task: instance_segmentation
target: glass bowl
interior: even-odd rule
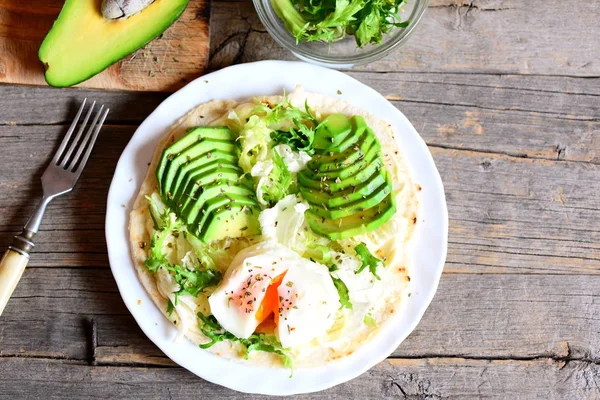
[[[409,25],[405,28],[395,28],[388,34],[384,36],[382,42],[377,45],[368,45],[358,49],[354,36],[348,35],[342,40],[328,44],[323,42],[297,43],[295,38],[286,28],[275,12],[271,4],[271,0],[252,0],[261,21],[271,36],[277,43],[291,52],[297,57],[305,61],[324,66],[336,68],[349,68],[356,65],[366,64],[382,58],[403,44],[413,32],[428,6],[430,0],[406,0],[399,14],[403,21],[410,20]]]

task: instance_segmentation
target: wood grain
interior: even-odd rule
[[[382,362],[363,375],[351,381],[322,392],[293,397],[297,399],[340,399],[357,398],[370,400],[391,399],[523,399],[597,400],[600,369],[598,365],[581,361],[563,362],[543,359],[526,361],[504,360],[468,360],[452,359],[389,360]],[[244,395],[209,383],[180,368],[154,368],[123,366],[90,366],[81,362],[66,360],[42,360],[22,358],[11,358],[3,361],[4,367],[11,372],[11,381],[0,380],[0,399],[26,398],[35,392],[47,399],[80,398],[99,398],[196,399],[200,393],[203,398],[234,399],[269,399],[273,397],[254,395]]]
[[[597,39],[600,34],[597,21],[600,14],[600,2],[579,0],[568,4],[555,0],[433,0],[411,39],[399,49],[383,59],[360,67],[355,70],[374,72],[456,73],[514,75],[512,74],[591,77],[600,77],[600,64],[597,60]],[[250,1],[215,2],[212,20],[211,67],[218,68],[232,63],[271,59],[294,59],[293,55],[275,43],[261,25]]]
[[[346,72],[380,92],[408,117],[427,142],[444,181],[450,216],[448,260],[437,294],[418,327],[390,357],[359,378],[326,391],[294,398],[373,399],[600,399],[599,305],[600,277],[600,62],[596,48],[600,30],[600,3],[580,0],[567,4],[557,0],[433,0],[420,28],[406,45],[381,61]],[[0,322],[0,398],[189,398],[260,399],[265,397],[239,394],[206,382],[176,366],[145,337],[121,301],[108,266],[104,236],[105,197],[119,155],[140,122],[166,97],[165,93],[106,92],[86,89],[63,90],[0,85],[0,224],[0,246],[6,246],[25,221],[40,193],[37,180],[84,96],[106,103],[113,109],[89,165],[74,193],[52,204],[38,236],[31,264]],[[267,58],[294,59],[291,54],[275,45],[260,23],[249,0],[216,0],[212,5],[210,69]]]
[[[192,0],[180,19],[158,38],[122,61],[112,66],[103,72],[78,86],[92,88],[147,91],[174,91],[204,72],[207,66],[209,53],[209,29],[210,3],[206,0]],[[43,75],[43,67],[37,56],[38,49],[43,39],[51,27],[63,4],[61,0],[33,0],[25,3],[18,0],[0,0],[0,82],[5,83],[35,85],[46,85]],[[101,1],[97,0],[99,8]]]

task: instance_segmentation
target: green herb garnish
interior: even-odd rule
[[[367,247],[364,243],[361,243],[354,248],[354,249],[362,263],[361,267],[354,272],[357,274],[363,271],[367,267],[376,279],[380,280],[381,278],[377,275],[376,271],[379,264],[383,265],[383,261],[372,255]]]
[[[171,317],[174,310],[174,306],[171,300],[169,299],[167,299],[168,303],[167,304],[167,310],[166,308],[167,316],[170,317]]]
[[[368,313],[364,316],[363,320],[364,324],[370,327],[374,327],[373,328],[377,327],[377,324],[374,318]]]
[[[262,198],[271,206],[275,205],[280,200],[289,194],[293,192],[293,179],[291,174],[283,160],[274,147],[272,150],[274,164],[272,169],[267,178],[267,183],[262,186],[263,193]]]
[[[246,352],[244,358],[247,359],[252,351],[261,351],[276,354],[284,358],[284,367],[292,369],[293,363],[291,358],[275,337],[262,334],[254,334],[246,339],[239,338],[224,329],[218,322],[214,316],[206,316],[200,312],[197,315],[202,321],[200,328],[204,335],[208,337],[211,341],[208,343],[199,345],[200,348],[205,349],[212,347],[216,343],[226,340],[235,341],[240,343],[246,347]]]
[[[304,111],[292,105],[287,98],[268,112],[269,116],[269,123],[272,125],[279,125],[287,121],[291,122],[293,126],[283,129],[278,129],[271,133],[272,138],[276,144],[287,144],[294,151],[303,151],[310,155],[314,155],[313,143],[318,122],[312,114],[306,101],[304,107]]]
[[[190,270],[178,265],[166,265],[165,268],[169,271],[174,273],[175,280],[180,287],[179,291],[175,292],[175,304],[177,304],[178,295],[189,295],[195,297],[201,292],[208,287],[215,286],[219,283],[222,277],[221,273],[216,270],[200,270],[196,266],[194,270]]]
[[[352,304],[349,298],[349,291],[345,283],[341,279],[331,276],[335,287],[337,289],[341,306],[340,308],[346,308],[352,310]]]
[[[151,240],[150,253],[149,257],[145,260],[144,264],[150,272],[155,273],[160,266],[168,264],[166,254],[163,249],[166,244],[166,240],[172,233],[176,232],[184,224],[166,207],[162,213],[157,212],[156,202],[150,198],[148,198],[150,202],[150,212],[153,217],[154,223],[156,227]]]

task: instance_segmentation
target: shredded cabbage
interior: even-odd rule
[[[259,216],[259,220],[264,238],[282,244],[298,253],[302,256],[323,264],[328,264],[331,258],[331,247],[332,243],[327,238],[319,236],[313,233],[309,227],[305,219],[304,213],[309,208],[308,203],[300,199],[299,195],[288,195],[271,208],[263,210]]]
[[[239,133],[239,137],[241,145],[241,153],[239,159],[239,165],[246,173],[250,173],[257,162],[264,162],[272,157],[269,151],[272,140],[270,134],[272,130],[269,128],[267,120],[257,115],[251,115],[248,120],[241,128]]]

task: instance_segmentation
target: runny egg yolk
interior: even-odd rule
[[[263,300],[257,309],[256,315],[256,319],[260,324],[265,320],[272,314],[274,315],[274,321],[276,325],[278,323],[279,315],[278,308],[279,310],[279,305],[278,288],[281,284],[284,277],[287,271],[274,278],[269,285],[265,293]]]

